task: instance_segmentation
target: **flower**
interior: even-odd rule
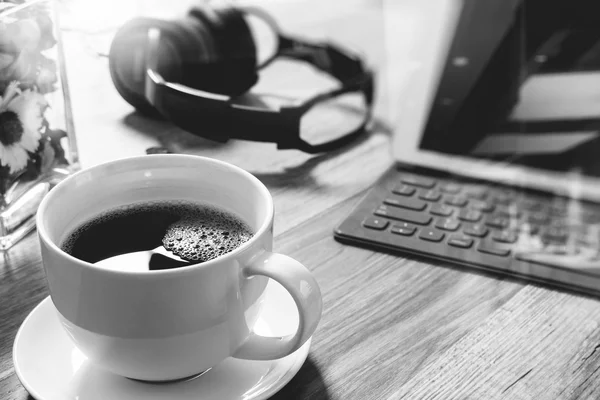
[[[37,53],[35,50],[40,40],[40,30],[35,22],[30,19],[25,20],[20,20],[7,24],[0,22],[0,80],[7,82],[13,80],[17,80],[22,82],[26,80],[34,80],[37,71],[35,61]]]
[[[53,91],[57,79],[54,62],[45,57],[42,52],[54,46],[56,42],[53,31],[53,24],[48,10],[42,7],[33,7],[26,12],[22,11],[19,15],[9,13],[5,18],[0,17],[0,92],[4,91],[10,81],[16,80],[20,82],[21,88],[38,86],[44,92]],[[9,3],[4,3],[0,0],[0,5]],[[2,13],[2,8],[0,8],[0,16]]]
[[[29,159],[28,153],[34,153],[38,147],[41,136],[41,130],[43,119],[43,112],[48,105],[43,96],[37,92],[29,89],[24,91],[19,90],[16,82],[11,82],[4,92],[4,96],[0,98],[0,164],[4,167],[9,167],[10,173],[18,172],[26,166]]]

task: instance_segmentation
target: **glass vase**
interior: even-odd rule
[[[18,0],[0,1],[0,252],[10,248],[35,228],[35,216],[39,203],[50,188],[79,167],[65,71],[64,58],[59,35],[57,14],[52,0]]]

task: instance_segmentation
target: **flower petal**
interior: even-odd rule
[[[15,58],[14,56],[10,54],[0,53],[0,69],[3,69],[7,67],[11,64],[12,64]]]
[[[34,19],[27,18],[25,19],[21,19],[7,26],[7,34],[12,40],[16,47],[20,49],[35,50],[41,38],[41,32],[38,25]]]
[[[38,144],[41,137],[41,134],[37,135],[33,135],[28,132],[24,132],[19,142],[15,143],[15,145],[19,145],[27,151],[33,153],[38,148]]]
[[[6,146],[0,145],[0,163],[3,167],[9,165],[10,173],[16,172],[22,169],[27,165],[28,159],[28,155],[26,151],[21,147],[17,145]]]
[[[4,81],[12,79],[22,81],[29,75],[35,72],[34,65],[32,61],[33,54],[25,50],[20,49],[19,53],[11,64],[5,68],[0,71],[0,79],[4,80]]]
[[[37,142],[41,137],[40,131],[43,120],[43,111],[48,105],[47,101],[40,93],[29,90],[26,90],[16,97],[8,104],[6,108],[18,114],[24,129],[24,135],[31,135]]]

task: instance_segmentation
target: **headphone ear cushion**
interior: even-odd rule
[[[182,82],[184,77],[184,65],[197,62],[190,57],[198,58],[207,52],[199,43],[193,32],[173,22],[147,18],[138,18],[128,22],[118,30],[111,44],[109,55],[109,68],[112,81],[119,94],[130,104],[142,113],[153,115],[158,115],[158,111],[145,99],[146,61],[146,46],[148,30],[156,27],[161,33],[161,39],[160,56],[158,62],[158,71],[167,81]]]
[[[213,63],[215,73],[211,82],[206,84],[211,87],[204,90],[230,95],[239,95],[245,93],[258,81],[257,62],[257,50],[252,33],[245,19],[242,11],[232,7],[212,8],[207,5],[191,8],[189,15],[193,17],[205,25],[210,32],[216,51],[216,58]]]

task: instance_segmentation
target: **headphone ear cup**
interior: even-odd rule
[[[244,17],[243,12],[233,7],[218,8],[212,8],[207,5],[203,5],[191,9],[189,14],[207,27],[216,51],[215,58],[212,63],[214,72],[213,79],[205,83],[205,90],[233,96],[245,93],[258,81],[257,62],[257,50],[252,33]]]
[[[167,81],[181,82],[183,78],[183,66],[192,62],[189,58],[203,53],[201,47],[196,46],[196,41],[193,33],[175,23],[156,19],[138,18],[130,21],[120,28],[112,41],[109,54],[109,69],[114,86],[122,97],[140,112],[151,115],[159,115],[158,111],[145,99],[146,62],[147,50],[146,46],[148,30],[156,27],[161,33],[161,44],[158,63],[158,71]]]

